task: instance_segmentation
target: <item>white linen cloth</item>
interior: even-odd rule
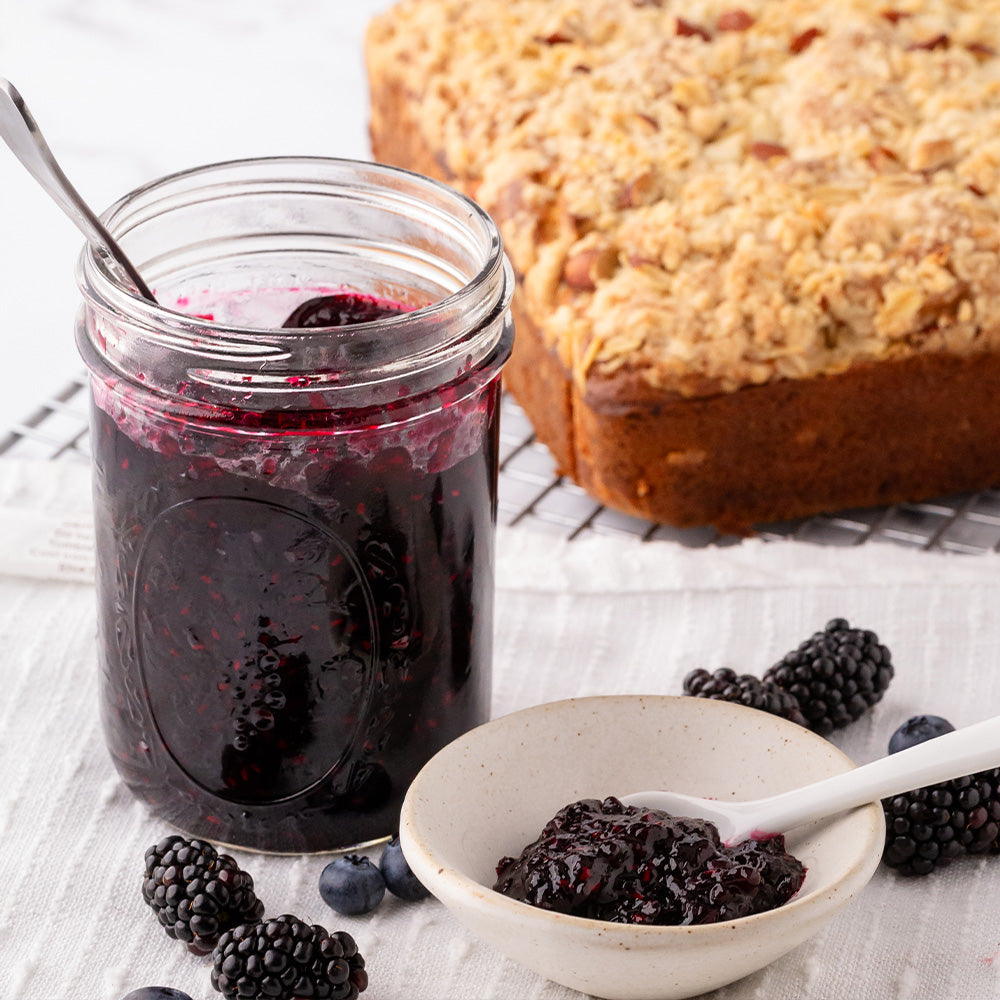
[[[859,763],[881,756],[894,726],[919,711],[945,715],[959,727],[1000,712],[1000,557],[930,554],[879,543],[848,549],[747,541],[733,547],[700,550],[603,538],[565,543],[528,530],[507,529],[498,534],[494,716],[551,699],[602,693],[679,693],[683,674],[695,667],[727,666],[758,673],[836,615],[875,631],[892,651],[897,674],[882,704],[832,740]],[[89,541],[89,470],[79,464],[2,461],[0,465],[0,846],[0,1000],[117,1000],[141,985],[168,985],[210,1000],[209,965],[163,934],[139,895],[144,850],[170,831],[124,790],[103,747],[96,707],[95,613]],[[1000,923],[994,913],[1000,875],[1000,857],[961,861],[925,879],[904,879],[882,868],[865,891],[820,934],[768,968],[712,995],[719,1000],[853,997],[862,1000],[976,1000],[1000,993]],[[323,858],[232,853],[250,871],[271,915],[286,912],[354,934],[369,966],[369,1000],[572,1000],[581,996],[522,969],[470,936],[436,900],[407,905],[388,897],[376,914],[343,918],[326,908],[316,891]]]

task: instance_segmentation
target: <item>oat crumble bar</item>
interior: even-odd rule
[[[1000,483],[1000,448],[985,440],[998,417],[970,411],[973,395],[986,408],[1000,386],[989,382],[1000,343],[1000,0],[913,0],[882,6],[861,0],[800,0],[744,2],[701,0],[405,0],[371,24],[367,41],[374,154],[446,178],[475,197],[497,218],[518,277],[519,338],[511,384],[566,471],[613,506],[674,523],[714,523],[744,529],[752,522],[841,506],[880,503]],[[820,461],[839,463],[842,483],[803,493],[795,484],[815,476]],[[927,423],[962,424],[965,438],[943,431],[928,436]],[[866,434],[894,441],[867,453],[857,439]],[[898,413],[875,398],[884,392],[898,398]],[[826,423],[809,414],[812,393]],[[928,451],[925,467],[904,452]]]

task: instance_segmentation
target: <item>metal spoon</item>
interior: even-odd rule
[[[49,148],[38,126],[15,87],[7,79],[0,78],[0,134],[15,155],[103,257],[116,263],[130,283],[143,298],[155,303],[155,297],[125,253],[66,177]]]
[[[869,803],[910,790],[1000,766],[1000,716],[946,734],[852,770],[791,791],[761,799],[745,801],[722,801],[663,791],[637,792],[620,798],[625,804],[664,811],[673,815],[705,819],[715,824],[724,843],[735,844],[752,837],[762,838]]]

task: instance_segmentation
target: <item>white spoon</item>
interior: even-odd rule
[[[9,81],[0,77],[0,134],[11,150],[41,186],[63,210],[104,258],[113,261],[143,298],[155,303],[154,295],[122,249],[76,190],[63,172],[47,144],[38,126],[18,91]]]
[[[709,820],[715,824],[724,843],[735,844],[752,837],[762,838],[869,803],[910,790],[1000,766],[1000,716],[951,732],[852,770],[803,787],[761,799],[745,801],[722,801],[663,791],[638,792],[620,797],[625,804],[664,811],[673,815]]]

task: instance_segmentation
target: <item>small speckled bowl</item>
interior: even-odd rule
[[[504,855],[517,855],[563,805],[583,797],[602,798],[657,787],[717,798],[750,799],[794,788],[852,768],[852,761],[826,740],[783,719],[736,705],[686,697],[607,696],[555,702],[520,711],[479,727],[441,750],[416,777],[405,800],[401,820],[402,849],[416,875],[472,932],[517,962],[558,983],[595,996],[615,1000],[666,1000],[696,996],[759,970],[807,939],[866,885],[879,863],[885,835],[882,811],[877,803],[793,831],[787,838],[787,848],[807,865],[806,881],[794,899],[776,910],[724,923],[687,927],[651,927],[614,924],[548,912],[492,892],[497,861]]]

